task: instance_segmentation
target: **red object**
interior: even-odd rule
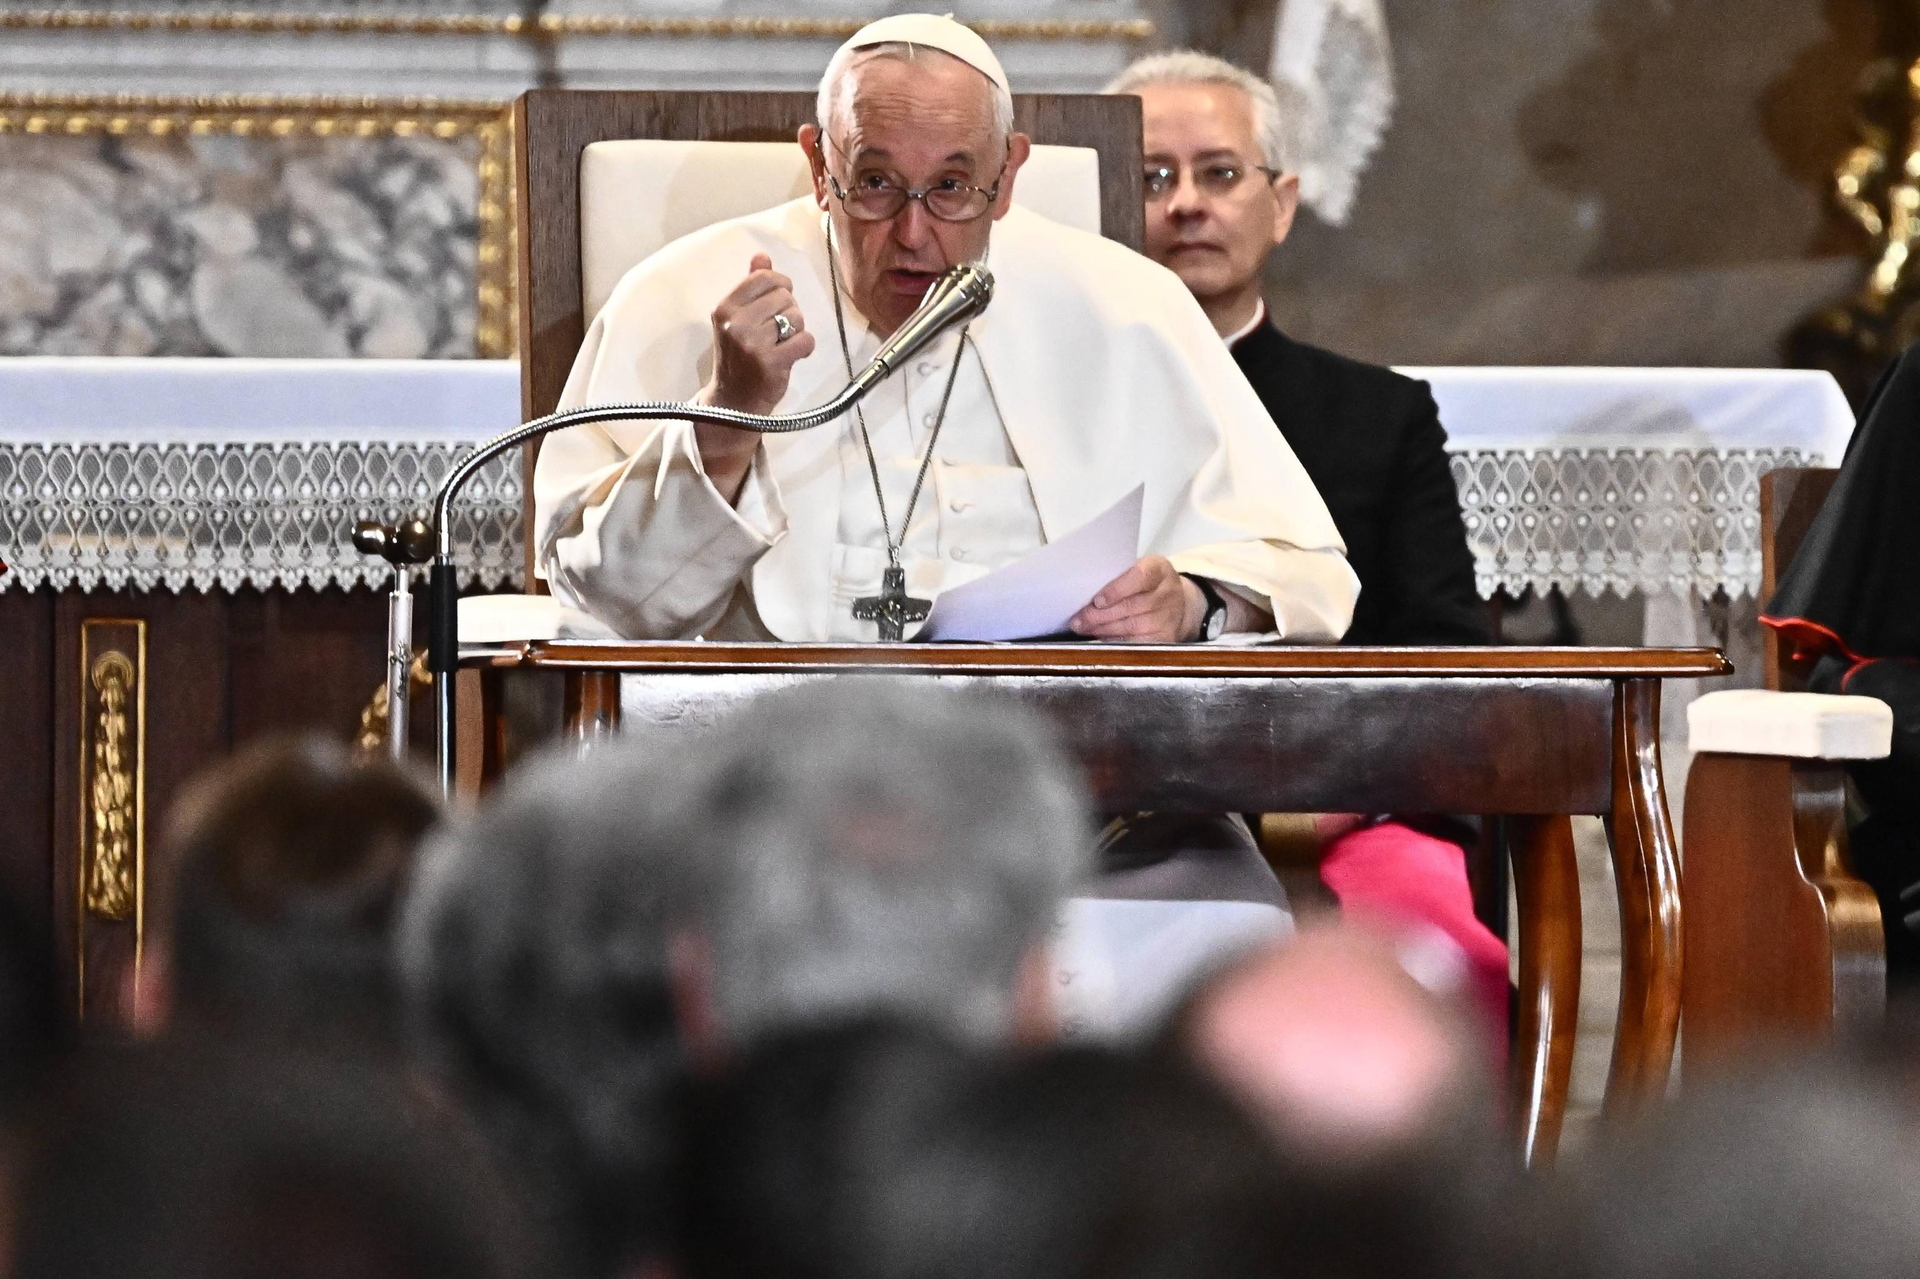
[[[1496,1049],[1496,1062],[1505,1061],[1508,1026],[1509,974],[1508,947],[1475,916],[1463,849],[1457,845],[1391,820],[1361,827],[1337,838],[1327,847],[1320,864],[1321,879],[1349,915],[1363,915],[1390,924],[1422,926],[1441,932],[1458,946],[1465,961],[1473,1003],[1485,1013]]]

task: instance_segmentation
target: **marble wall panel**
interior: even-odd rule
[[[478,138],[418,137],[75,136],[0,134],[0,354],[189,356],[472,357],[475,353]]]

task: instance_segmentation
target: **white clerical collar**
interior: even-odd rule
[[[1226,345],[1231,348],[1260,328],[1267,321],[1268,313],[1264,299],[1260,299],[1253,318],[1239,329],[1225,338]]]

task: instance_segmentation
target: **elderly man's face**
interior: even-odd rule
[[[1173,270],[1202,302],[1243,290],[1258,278],[1268,252],[1287,236],[1297,204],[1297,181],[1292,177],[1273,178],[1264,170],[1252,102],[1241,88],[1220,84],[1171,84],[1149,86],[1136,91],[1143,101],[1145,162],[1148,176],[1145,249],[1150,257]],[[1164,192],[1154,191],[1155,172],[1167,175]]]
[[[863,315],[881,332],[890,334],[915,311],[930,286],[951,266],[985,257],[991,224],[1009,209],[1015,175],[1029,149],[1025,136],[1000,137],[994,125],[991,83],[977,70],[948,55],[929,50],[910,60],[878,55],[853,64],[824,138],[813,125],[802,129],[800,140],[812,157],[816,198],[832,219],[844,284]],[[960,223],[932,217],[923,201],[910,199],[896,216],[877,222],[851,218],[832,186],[850,194],[881,182],[914,191],[929,191],[946,184],[999,190],[979,216]]]

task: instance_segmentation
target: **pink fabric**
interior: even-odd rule
[[[1325,850],[1319,867],[1322,881],[1340,902],[1343,912],[1436,929],[1452,940],[1465,957],[1474,1001],[1489,1019],[1499,1061],[1505,1058],[1508,1029],[1509,967],[1507,946],[1475,917],[1463,850],[1455,844],[1390,820],[1353,830],[1335,839]]]

